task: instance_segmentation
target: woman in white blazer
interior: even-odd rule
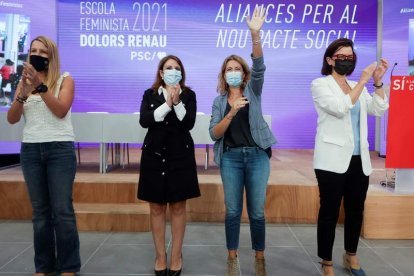
[[[386,59],[381,59],[379,63],[375,62],[365,68],[357,82],[348,80],[347,76],[351,75],[355,68],[357,57],[354,51],[352,40],[342,38],[334,41],[327,48],[323,58],[323,64],[321,72],[324,77],[313,80],[311,86],[312,95],[318,116],[314,155],[314,167],[320,193],[320,206],[318,218],[317,236],[318,242],[318,255],[321,259],[323,275],[334,275],[332,252],[335,236],[335,230],[342,198],[344,199],[345,221],[344,226],[345,238],[345,252],[343,256],[343,265],[353,275],[363,276],[366,272],[360,267],[356,254],[363,217],[364,204],[369,182],[369,176],[372,171],[369,153],[369,145],[367,139],[367,114],[380,116],[389,108],[383,88],[382,78],[388,67]],[[373,77],[375,93],[370,96],[365,85]]]

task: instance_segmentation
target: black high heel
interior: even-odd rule
[[[181,268],[178,270],[171,270],[171,268],[168,272],[168,276],[180,276],[181,274],[182,269],[183,265],[183,258],[181,253]]]
[[[163,270],[154,270],[156,276],[168,276],[168,272],[167,268]]]
[[[168,273],[168,269],[166,268],[162,270],[155,270],[154,268],[155,275],[158,276],[166,276],[170,275]],[[167,253],[165,253],[166,259],[166,263],[167,261]]]

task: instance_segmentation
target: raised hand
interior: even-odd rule
[[[381,58],[379,63],[373,73],[373,78],[376,85],[381,85],[382,81],[382,78],[386,72],[389,66],[387,60]]]
[[[259,7],[260,6],[256,5],[252,16],[251,19],[249,15],[247,18],[247,23],[249,28],[251,32],[259,32],[261,29],[264,23],[267,16],[266,10],[263,6]]]

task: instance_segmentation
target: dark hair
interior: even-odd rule
[[[10,66],[14,65],[14,62],[12,60],[8,59],[6,59],[6,63],[9,67]]]
[[[331,43],[326,50],[323,59],[323,63],[321,71],[322,76],[323,75],[328,75],[332,74],[332,66],[328,64],[327,60],[327,56],[328,57],[332,58],[335,53],[339,50],[344,47],[351,47],[352,49],[353,54],[354,58],[354,65],[351,71],[346,74],[347,76],[352,74],[356,66],[357,58],[353,45],[353,41],[347,38],[339,38]]]
[[[23,67],[24,69],[23,65],[18,65],[16,68],[16,75],[17,73],[20,77],[21,76],[23,72]]]
[[[153,82],[152,87],[156,92],[160,86],[165,86],[165,82],[164,81],[161,77],[160,73],[163,69],[164,64],[169,60],[172,59],[176,61],[179,65],[181,69],[182,78],[179,83],[182,90],[184,91],[186,87],[185,84],[185,70],[183,64],[180,59],[176,56],[172,55],[168,55],[163,58],[160,61],[157,68],[156,77],[154,83]]]

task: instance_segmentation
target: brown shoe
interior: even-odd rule
[[[60,276],[75,276],[76,275],[75,272],[65,272],[60,274],[62,275]]]
[[[255,275],[258,276],[267,276],[265,263],[265,259],[263,258],[255,258]]]
[[[33,276],[55,276],[55,273],[54,272],[51,272],[47,273],[34,273]]]
[[[236,258],[228,258],[227,261],[227,269],[226,276],[239,276],[240,274],[240,267],[238,257],[234,257]]]
[[[333,263],[331,262],[322,261],[318,263],[322,264],[321,265],[322,271],[322,275],[325,276],[334,276],[335,274],[334,275]]]
[[[359,264],[358,260],[356,258],[356,253],[351,253],[347,252],[343,254],[343,265],[346,270],[351,274],[349,275],[361,276],[365,276],[366,274]],[[355,258],[353,264],[351,264],[351,257]]]

